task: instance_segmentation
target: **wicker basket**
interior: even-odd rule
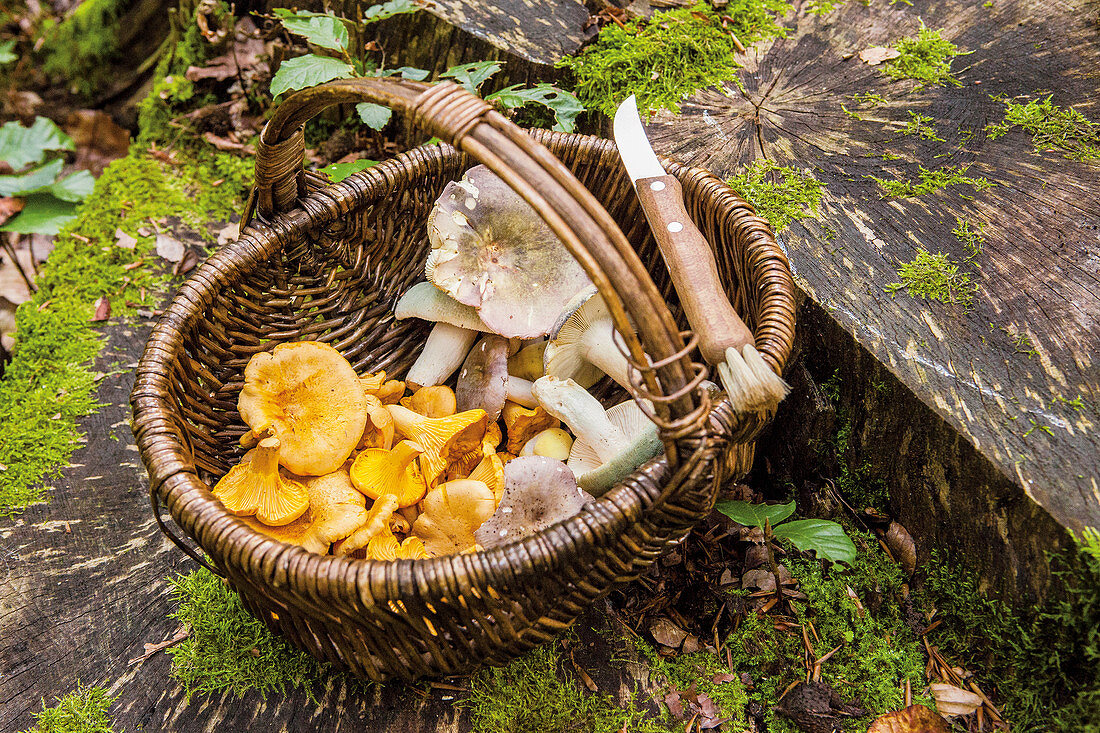
[[[537,131],[529,137],[482,101],[454,85],[371,79],[335,82],[294,95],[280,106],[260,137],[255,186],[240,239],[220,249],[182,286],[155,329],[141,361],[132,395],[135,437],[150,475],[150,494],[160,527],[195,560],[205,560],[161,521],[160,502],[259,618],[301,650],[372,680],[454,674],[508,661],[567,627],[596,598],[639,574],[713,507],[718,459],[730,444],[750,443],[764,424],[756,416],[734,413],[727,400],[712,406],[699,383],[707,371],[690,359],[693,349],[665,268],[612,143],[594,137]],[[375,562],[316,555],[257,533],[224,510],[209,488],[240,456],[239,438],[245,430],[235,406],[249,357],[284,341],[318,340],[333,344],[360,372],[383,369],[399,375],[413,362],[428,331],[426,323],[392,319],[395,299],[421,278],[427,250],[426,217],[442,188],[477,162],[483,162],[534,206],[581,262],[609,305],[636,369],[637,395],[652,400],[666,451],[579,514],[534,536],[490,551],[418,561]],[[732,302],[755,334],[756,347],[778,373],[790,353],[794,328],[793,286],[788,265],[766,224],[719,180],[706,172],[666,162],[668,171],[682,181],[688,210],[716,251]],[[363,101],[383,104],[403,113],[413,124],[453,144],[419,147],[333,185],[301,171],[304,122],[329,105]],[[625,397],[614,385],[603,393],[609,404]]]

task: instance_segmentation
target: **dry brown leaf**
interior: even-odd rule
[[[138,240],[117,227],[115,233],[116,241],[116,245],[125,249],[134,249]]]
[[[878,46],[873,46],[859,52],[859,58],[866,63],[873,66],[900,56],[900,52],[894,48]]]
[[[914,539],[906,529],[898,522],[892,520],[885,534],[885,540],[891,552],[906,573],[911,576],[915,571],[917,556]]]
[[[659,617],[650,624],[649,630],[655,641],[663,645],[674,648],[678,648],[687,636],[687,632],[682,629],[671,621],[663,617]]]
[[[186,251],[186,247],[182,242],[175,238],[165,234],[158,234],[156,238],[156,252],[158,256],[170,262],[176,263],[182,260]]]
[[[976,694],[953,685],[942,683],[931,683],[929,687],[935,700],[938,711],[945,716],[958,716],[971,714],[983,704],[982,698]]]
[[[111,312],[111,308],[110,303],[106,296],[101,296],[95,303],[95,309],[93,317],[91,319],[92,322],[99,322],[107,320],[110,316]]]
[[[913,705],[901,710],[887,713],[877,718],[871,725],[866,733],[949,733],[949,729],[943,717],[925,706],[919,705]]]
[[[222,137],[210,132],[205,132],[202,136],[204,140],[214,146],[216,149],[228,152],[240,152],[250,156],[255,155],[255,150],[254,146],[237,142],[227,137]]]
[[[24,207],[24,199],[16,197],[0,197],[0,224],[4,223],[21,211]]]
[[[237,223],[230,223],[217,232],[217,242],[220,247],[236,240],[239,236],[239,229],[240,225],[238,221]]]

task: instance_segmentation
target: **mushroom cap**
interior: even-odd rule
[[[240,462],[218,481],[212,492],[222,503],[228,512],[237,516],[256,516],[259,521],[269,526],[279,526],[289,524],[304,514],[309,507],[309,497],[305,486],[300,482],[284,474],[279,467],[280,441],[270,436],[261,440],[256,448],[249,451]]]
[[[340,543],[334,550],[336,554],[346,556],[368,545],[371,539],[379,535],[392,534],[389,525],[389,520],[398,508],[397,498],[392,494],[384,494],[374,501],[367,513],[367,517],[364,524]]]
[[[238,409],[243,419],[256,435],[271,430],[280,442],[279,461],[291,472],[301,475],[322,475],[333,472],[345,462],[362,437],[368,416],[363,390],[353,368],[336,349],[323,343],[306,341],[277,345],[272,352],[256,353],[245,367],[245,383],[238,400]]]
[[[306,480],[305,485],[309,496],[310,510],[313,520],[310,532],[301,544],[307,549],[320,554],[326,554],[330,544],[347,537],[366,523],[368,516],[365,496],[354,487],[347,469],[342,467],[335,472]]]
[[[364,495],[373,499],[378,499],[386,494],[395,496],[400,507],[410,506],[418,502],[428,490],[425,479],[414,462],[423,452],[422,446],[407,440],[399,442],[391,451],[378,448],[366,448],[357,456],[350,470],[351,481],[355,488]]]
[[[468,170],[461,181],[448,183],[429,216],[428,226],[432,249],[426,264],[427,278],[461,303],[477,308],[481,319],[490,330],[506,337],[532,338],[549,333],[563,306],[580,291],[592,285],[581,266],[533,208],[485,166],[479,165]]]
[[[437,556],[463,552],[475,544],[474,532],[493,514],[496,504],[492,491],[481,481],[462,479],[441,484],[426,495],[422,503],[422,512],[413,524],[412,535],[420,538],[429,554]]]
[[[579,438],[573,443],[567,464],[577,476],[578,484],[596,496],[600,496],[632,472],[643,463],[659,454],[663,448],[656,426],[633,400],[628,400],[607,410],[606,415],[611,423],[623,431],[629,440],[629,446],[610,460],[602,463],[593,447],[587,442]]]
[[[544,375],[544,352],[548,342],[544,340],[539,340],[524,346],[508,359],[508,374],[529,381],[533,381]]]
[[[410,396],[402,398],[399,404],[419,414],[433,418],[445,417],[454,414],[458,410],[455,392],[445,385],[434,385],[420,388]]]
[[[592,386],[603,377],[604,372],[587,360],[582,340],[585,333],[596,321],[610,320],[610,313],[603,298],[593,287],[577,296],[561,314],[550,334],[550,339],[545,345],[543,374],[562,379],[570,378],[586,389]]]
[[[503,493],[505,484],[503,464],[498,454],[489,452],[466,477],[472,480],[482,481],[489,487],[498,503]]]
[[[239,517],[242,521],[252,529],[273,539],[290,544],[305,547],[311,536],[311,527],[313,523],[312,512],[308,510],[300,516],[300,517],[286,525],[274,526],[267,525],[261,522],[254,516]]]
[[[463,456],[480,447],[486,431],[487,417],[483,410],[470,410],[439,418],[427,418],[398,405],[390,405],[389,409],[399,432],[423,448],[419,463],[425,482],[429,486],[445,471],[448,463]]]
[[[551,428],[560,426],[560,421],[541,406],[530,409],[524,407],[516,403],[507,402],[502,413],[507,432],[506,452],[514,454],[518,454],[529,439],[541,431]]]
[[[568,459],[573,440],[569,433],[561,428],[550,428],[537,434],[526,442],[520,452],[521,456],[539,455],[563,461]]]
[[[505,479],[504,493],[495,512],[475,533],[475,538],[482,547],[487,548],[505,544],[540,531],[575,514],[588,502],[593,500],[592,495],[579,488],[571,470],[559,460],[542,456],[520,456],[508,462],[504,469]]]
[[[459,374],[455,395],[458,410],[483,409],[491,422],[498,418],[506,400],[507,367],[508,363],[508,341],[500,336],[488,334],[475,345],[463,364]]]
[[[395,430],[392,417],[389,412],[377,397],[372,394],[366,394],[365,398],[367,406],[368,417],[362,437],[357,445],[357,449],[374,448],[381,448],[388,451],[392,446]]]
[[[487,331],[487,327],[482,321],[477,309],[459,302],[453,298],[446,292],[430,282],[423,282],[415,285],[403,294],[394,307],[394,317],[398,320],[412,317],[434,322],[441,322],[464,329],[479,331]]]

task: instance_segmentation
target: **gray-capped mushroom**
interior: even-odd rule
[[[432,248],[426,263],[426,277],[461,303],[477,308],[481,319],[491,331],[506,337],[532,338],[547,334],[554,325],[562,309],[574,296],[592,285],[583,269],[549,227],[529,205],[505,183],[484,166],[479,165],[467,171],[462,180],[449,183],[437,201],[429,217],[428,226]]]
[[[579,488],[571,470],[559,460],[541,456],[525,456],[513,459],[504,466],[505,489],[499,504],[491,517],[477,529],[474,535],[479,545],[488,548],[505,544],[540,531],[574,515],[588,502],[594,500],[591,495]]]
[[[413,286],[401,296],[394,307],[394,317],[399,320],[412,317],[435,322],[420,355],[407,374],[404,380],[415,388],[438,385],[446,381],[462,363],[480,332],[488,330],[480,318],[476,309],[459,303],[429,282],[424,282]]]
[[[544,371],[546,375],[561,379],[572,379],[585,388],[591,387],[605,373],[623,387],[629,387],[628,376],[628,361],[615,343],[615,331],[610,313],[602,297],[594,292],[582,301],[574,300],[571,308],[563,312],[551,335],[544,352]]]
[[[490,420],[496,420],[504,406],[506,397],[508,341],[500,336],[489,334],[483,337],[471,350],[460,370],[455,392],[458,410],[483,409],[488,415]]]
[[[534,382],[533,392],[544,409],[568,425],[576,438],[571,449],[568,464],[577,476],[578,484],[596,496],[601,495],[647,460],[659,454],[662,448],[656,427],[633,401],[624,402],[605,412],[601,403],[571,379],[561,380],[546,376]]]

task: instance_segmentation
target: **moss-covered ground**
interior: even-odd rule
[[[620,27],[613,23],[605,26],[597,40],[578,55],[564,59],[560,65],[571,70],[575,81],[574,93],[586,107],[613,116],[618,104],[632,93],[637,95],[639,108],[679,110],[679,101],[699,89],[734,79],[740,64],[737,59],[738,43],[748,44],[761,39],[783,36],[786,32],[779,20],[791,7],[785,0],[732,0],[718,13],[707,3],[656,13],[649,20],[635,19]]]
[[[249,161],[207,150],[174,165],[164,164],[137,148],[127,157],[113,162],[98,180],[91,196],[81,205],[77,217],[56,237],[55,248],[36,282],[39,291],[17,310],[17,345],[0,382],[0,465],[0,516],[9,516],[45,496],[44,482],[57,475],[82,439],[76,421],[96,408],[94,392],[98,375],[91,366],[103,342],[92,319],[97,298],[108,297],[114,316],[128,317],[138,308],[151,309],[165,280],[165,270],[155,253],[155,235],[139,236],[139,230],[172,215],[213,241],[215,235],[206,229],[207,222],[227,219],[238,207],[251,174]],[[117,247],[115,231],[119,229],[139,239],[134,249]],[[219,187],[209,183],[221,179]]]
[[[919,248],[913,260],[900,264],[897,271],[901,282],[890,283],[885,288],[886,292],[893,294],[903,290],[911,296],[953,304],[961,304],[965,310],[971,307],[976,287],[968,273],[961,271],[959,265],[942,252],[931,254],[923,248]]]
[[[960,53],[955,44],[941,36],[941,31],[929,29],[922,23],[917,35],[900,39],[893,46],[900,53],[896,58],[886,61],[881,67],[884,74],[894,79],[909,79],[918,81],[917,90],[929,86],[961,86],[960,82],[953,76],[951,69],[952,60]]]
[[[778,165],[769,160],[758,160],[749,165],[744,172],[727,179],[727,183],[740,195],[752,204],[759,215],[767,220],[775,232],[783,231],[793,221],[815,215],[819,209],[824,185],[808,171]]]
[[[1090,120],[1074,108],[1054,105],[1050,96],[1042,100],[1030,100],[1025,105],[1005,100],[1005,116],[1002,122],[989,125],[986,129],[989,137],[995,139],[1005,135],[1011,129],[1018,126],[1031,136],[1035,150],[1062,150],[1065,157],[1082,162],[1100,161],[1100,123]]]
[[[975,191],[981,191],[995,185],[984,177],[974,177],[966,175],[969,166],[964,165],[952,166],[948,165],[940,168],[930,169],[920,166],[917,180],[889,180],[871,176],[883,189],[882,198],[904,198],[927,195],[953,186],[968,185]]]
[[[105,689],[98,686],[86,687],[78,684],[77,688],[72,692],[56,700],[56,704],[48,708],[43,700],[43,711],[34,715],[36,722],[35,726],[23,733],[116,733],[109,715],[109,710],[112,700]]]

